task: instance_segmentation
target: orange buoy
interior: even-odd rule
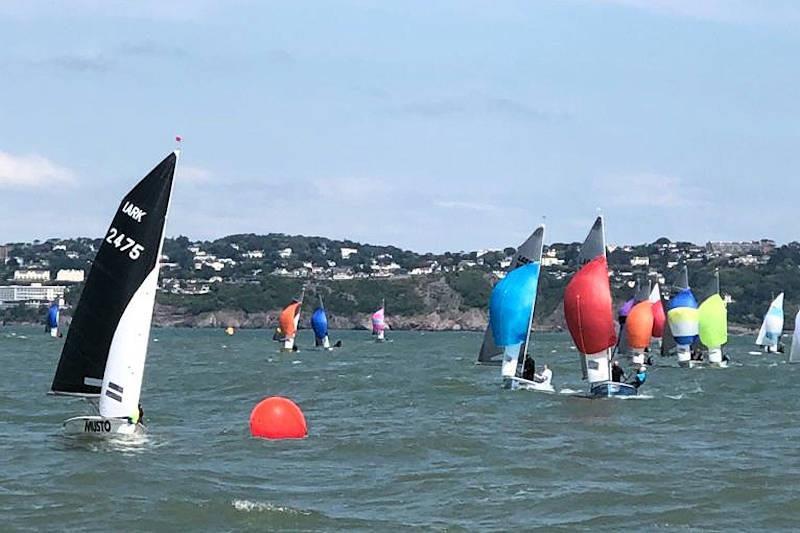
[[[307,428],[305,418],[299,407],[291,400],[284,397],[274,396],[264,399],[255,406],[250,417],[250,428],[252,436],[273,439],[298,439],[307,437]]]

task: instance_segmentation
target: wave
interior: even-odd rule
[[[310,511],[305,511],[283,506],[278,506],[268,502],[261,502],[242,499],[234,499],[231,503],[234,508],[238,511],[245,512],[272,512],[285,513],[291,515],[311,515]]]

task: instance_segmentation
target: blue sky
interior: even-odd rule
[[[102,235],[123,193],[174,146],[175,133],[185,139],[167,234],[207,239],[238,232],[312,234],[435,251],[516,246],[546,215],[549,241],[581,241],[599,207],[606,215],[609,242],[649,242],[663,235],[697,242],[768,237],[783,242],[800,238],[794,224],[800,161],[800,100],[797,96],[800,4],[788,1],[722,0],[623,0],[370,2],[363,0],[306,2],[115,1],[81,0],[60,3],[11,0],[0,4],[0,178],[2,241]]]

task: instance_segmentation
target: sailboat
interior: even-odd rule
[[[60,315],[60,307],[58,301],[54,301],[48,308],[47,319],[47,331],[49,331],[51,337],[58,338],[58,330]]]
[[[544,225],[540,225],[520,246],[512,257],[512,261],[509,267],[509,272],[521,266],[534,262],[541,262],[543,246],[544,229]],[[489,323],[486,328],[483,340],[476,364],[501,364],[503,360],[503,354],[504,350],[498,347],[493,336],[491,323]]]
[[[568,327],[574,343],[579,352],[584,379],[589,381],[589,395],[593,397],[632,396],[637,394],[636,388],[628,384],[610,381],[611,350],[616,344],[617,338],[613,315],[612,302],[606,253],[604,228],[602,216],[598,216],[580,250],[578,262],[581,267],[568,283],[564,295],[564,311]]]
[[[299,297],[294,298],[281,312],[279,316],[279,323],[281,335],[278,340],[284,342],[281,351],[290,352],[295,350],[295,340],[300,318],[300,312],[304,296],[304,288]]]
[[[710,366],[721,367],[726,367],[727,363],[722,353],[722,346],[727,343],[727,311],[725,303],[719,293],[719,271],[716,270],[713,278],[711,294],[701,303],[698,309],[698,318],[699,340],[708,348],[708,362]]]
[[[534,315],[540,269],[541,248],[544,234],[544,224],[533,233],[537,236],[540,249],[532,254],[540,260],[526,261],[508,273],[493,289],[490,299],[490,325],[492,342],[503,350],[501,373],[504,387],[509,388],[525,387],[530,389],[554,392],[553,386],[549,383],[539,383],[523,377],[523,371],[529,358],[532,367],[533,359],[529,352],[531,329]]]
[[[649,348],[652,335],[654,321],[653,306],[649,299],[650,293],[649,285],[640,284],[636,295],[635,296],[636,303],[631,309],[625,324],[625,333],[630,351],[632,363],[637,366],[645,364],[645,350]]]
[[[629,354],[633,364],[637,366],[645,363],[645,357],[644,353],[649,347],[653,326],[653,318],[652,305],[649,300],[650,294],[649,281],[646,285],[637,278],[633,298],[626,303],[627,311],[624,318],[620,315],[620,338],[618,342],[618,353]]]
[[[800,311],[799,309],[795,317],[795,326],[792,340],[792,344],[790,354],[788,361],[790,363],[796,363],[800,362]]]
[[[691,346],[697,339],[699,330],[698,317],[698,304],[689,286],[687,268],[684,264],[676,287],[678,291],[669,301],[667,316],[669,326],[677,346],[676,352],[679,366],[686,367],[691,366]]]
[[[315,335],[315,346],[323,348],[327,350],[332,350],[328,335],[328,322],[323,302],[321,296],[319,296],[320,305],[312,314],[310,322]]]
[[[385,342],[385,331],[387,328],[385,321],[385,300],[382,300],[380,308],[372,314],[371,318],[372,328],[372,335],[376,335],[376,342]]]
[[[177,149],[165,158],[124,197],[97,253],[72,320],[53,381],[50,393],[87,398],[99,414],[70,418],[64,422],[65,432],[107,435],[142,433],[139,402],[159,273],[159,264],[175,169],[179,153]]]
[[[783,329],[784,321],[783,303],[784,299],[784,294],[782,291],[772,302],[763,320],[756,342],[756,344],[762,346],[765,353],[773,353],[781,351],[780,338]]]

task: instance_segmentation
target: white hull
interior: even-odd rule
[[[50,336],[54,338],[57,338],[58,336],[58,328],[51,328],[50,331]]]
[[[63,424],[65,434],[73,435],[90,435],[99,436],[130,435],[139,435],[144,433],[144,426],[141,424],[133,424],[128,419],[122,418],[108,418],[94,415],[96,416],[86,416],[74,417],[66,420]]]
[[[515,389],[532,390],[537,391],[554,393],[555,389],[551,383],[546,384],[532,381],[517,377],[513,377],[511,378],[507,378],[510,383],[510,388]]]

